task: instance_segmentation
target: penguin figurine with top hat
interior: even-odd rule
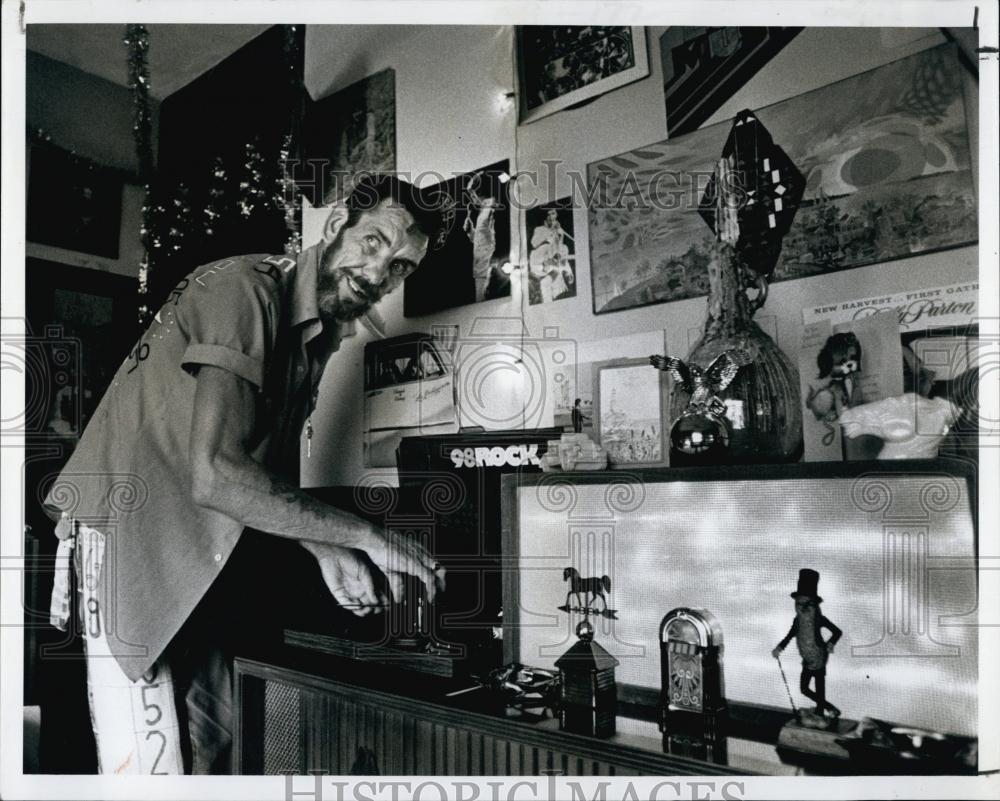
[[[799,571],[797,590],[789,594],[795,601],[795,616],[788,632],[778,645],[773,649],[772,654],[776,659],[794,637],[802,662],[802,670],[800,678],[800,692],[816,703],[815,716],[820,720],[836,719],[840,714],[840,710],[825,699],[826,668],[829,655],[833,653],[835,645],[842,635],[842,631],[822,614],[820,605],[823,600],[818,593],[819,572],[806,568]],[[824,640],[823,629],[830,632],[829,638]]]

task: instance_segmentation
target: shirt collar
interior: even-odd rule
[[[317,280],[319,261],[322,251],[322,242],[300,251],[296,258],[296,264],[295,279],[293,284],[291,302],[291,326],[297,326],[307,323],[319,323],[318,331],[322,329],[317,302]]]

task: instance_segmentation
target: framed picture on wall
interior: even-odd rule
[[[527,123],[593,99],[607,92],[648,76],[649,68],[644,28],[637,26],[516,26],[516,40],[520,90],[520,123]]]
[[[703,27],[671,26],[659,37],[668,135],[672,137],[695,130],[713,114],[801,31],[801,27]]]
[[[941,45],[753,112],[806,180],[804,193],[769,283],[809,277],[971,244],[978,240],[978,206],[974,185],[964,90],[965,72],[952,45]],[[589,207],[588,220],[594,313],[601,314],[708,294],[708,263],[716,238],[697,208],[704,191],[701,176],[710,176],[733,126],[727,121],[588,164],[588,194],[598,200]]]
[[[436,238],[429,244],[428,253],[418,269],[406,278],[404,286],[404,317],[421,316],[446,309],[511,296],[510,276],[501,267],[510,260],[511,238],[510,178],[508,160],[503,160],[422,189],[421,194],[428,207],[441,210],[443,224]]]
[[[388,68],[356,82],[309,105],[305,115],[304,149],[306,163],[314,159],[323,170],[322,197],[314,196],[315,203],[329,204],[350,194],[355,175],[367,172],[394,172],[396,167],[395,84],[395,70]],[[318,176],[311,175],[306,167],[307,180],[317,180]]]
[[[576,270],[575,237],[572,198],[568,197],[528,209],[525,214],[526,230],[529,236],[528,271],[529,304],[534,305],[576,296]]]
[[[651,367],[648,358],[629,358],[598,362],[593,365],[593,424],[597,441],[607,451],[609,466],[619,468],[661,467],[669,465],[666,373]]]

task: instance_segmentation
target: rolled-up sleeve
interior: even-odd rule
[[[258,389],[262,388],[276,336],[280,305],[279,287],[275,279],[250,264],[236,262],[222,271],[207,267],[195,272],[177,305],[178,322],[185,330],[189,340],[181,361],[184,371],[194,374],[200,365],[210,365],[224,369],[250,382]]]

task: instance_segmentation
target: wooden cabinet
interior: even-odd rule
[[[711,775],[747,773],[746,767],[733,768],[662,754],[657,741],[620,735],[608,741],[560,732],[555,720],[528,723],[425,700],[305,672],[244,659],[236,659],[236,710],[235,772],[248,775],[319,772],[335,775],[408,775],[495,776],[542,775],[547,772],[578,776],[653,775]],[[413,679],[400,673],[400,684]]]

